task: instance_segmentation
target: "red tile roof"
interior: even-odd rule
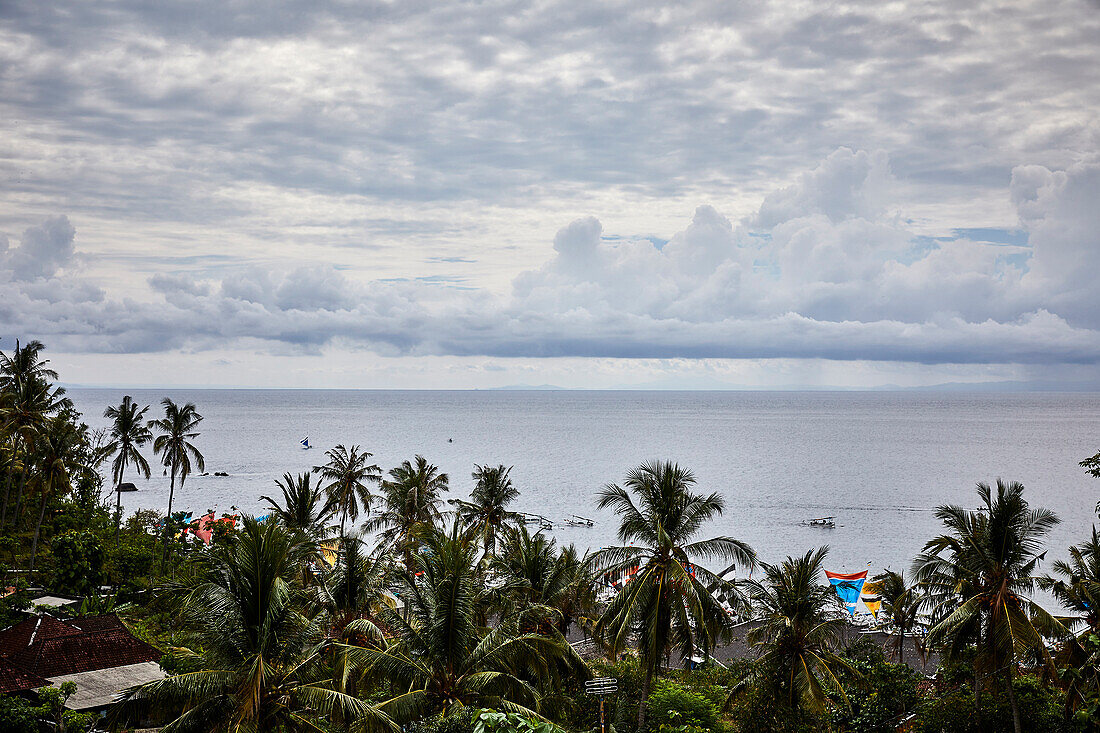
[[[58,676],[160,660],[162,655],[154,648],[133,636],[116,616],[110,615],[62,620],[47,614],[41,614],[0,632],[0,657],[32,674],[44,677]]]
[[[48,680],[33,674],[4,659],[0,658],[0,694],[9,694],[36,689],[49,684]]]
[[[7,657],[23,650],[31,644],[32,640],[39,641],[64,636],[80,635],[80,629],[74,627],[49,614],[42,614],[36,616],[32,616],[10,627],[0,630],[0,657]]]

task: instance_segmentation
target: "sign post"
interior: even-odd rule
[[[609,727],[605,713],[605,697],[617,692],[617,679],[613,678],[595,678],[585,683],[585,693],[599,697],[599,725],[600,733],[609,733]]]

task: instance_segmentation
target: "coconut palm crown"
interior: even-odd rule
[[[328,501],[322,487],[311,482],[312,474],[304,471],[296,476],[287,471],[281,478],[275,480],[276,485],[282,492],[282,503],[268,496],[261,496],[260,500],[267,503],[270,515],[279,521],[289,530],[302,533],[313,539],[320,539],[332,531],[327,525],[335,509]]]
[[[342,541],[345,537],[345,527],[348,517],[354,521],[358,518],[361,508],[363,512],[369,512],[373,497],[368,485],[380,483],[382,471],[378,465],[368,463],[373,454],[361,450],[359,445],[353,445],[350,449],[341,444],[330,450],[326,451],[327,463],[320,466],[314,466],[313,470],[324,483],[323,488],[333,509],[341,514],[340,537]]]
[[[642,700],[647,698],[660,660],[674,648],[686,658],[694,655],[699,647],[708,650],[716,634],[730,625],[730,615],[717,596],[721,594],[737,595],[728,583],[698,563],[713,560],[753,567],[756,555],[748,544],[727,536],[695,539],[705,523],[720,516],[726,504],[719,494],[701,495],[693,492],[697,480],[691,471],[671,462],[649,462],[629,471],[623,486],[608,484],[599,494],[598,509],[614,509],[620,518],[618,537],[623,546],[604,548],[595,554],[594,563],[612,577],[624,577],[627,581],[596,624],[596,633],[605,640],[612,654],[618,655],[633,639],[644,669]],[[644,725],[645,704],[639,706],[638,726]]]
[[[181,490],[187,477],[193,470],[204,471],[205,467],[204,457],[191,441],[198,437],[199,433],[196,428],[203,418],[197,411],[195,405],[189,401],[182,407],[169,398],[161,400],[165,410],[165,417],[150,421],[149,426],[153,431],[160,433],[155,439],[153,445],[154,453],[160,455],[163,463],[169,470],[171,478],[168,511],[163,534],[162,570],[167,559],[168,545],[171,529],[172,509],[177,476]]]
[[[389,472],[389,479],[381,481],[381,493],[382,509],[366,523],[365,530],[379,533],[380,541],[390,546],[403,557],[406,569],[413,567],[412,557],[419,543],[417,535],[442,521],[441,503],[443,493],[449,491],[449,476],[418,454],[411,463],[407,460]]]
[[[517,515],[506,508],[521,494],[510,478],[511,466],[476,465],[472,475],[475,485],[469,501],[456,499],[451,501],[460,520],[470,527],[475,528],[482,537],[486,554],[495,551],[497,538],[505,526],[514,521]]]
[[[126,468],[129,464],[148,480],[151,474],[149,463],[140,452],[140,448],[153,437],[144,417],[150,406],[140,408],[128,394],[117,407],[111,406],[105,409],[104,416],[112,421],[108,434],[111,441],[103,448],[106,454],[115,456],[112,462],[112,478],[115,486],[116,498],[116,546],[118,542],[121,517],[121,486]]]
[[[798,557],[790,557],[776,565],[763,564],[763,578],[747,581],[748,593],[757,624],[746,636],[747,641],[761,650],[763,654],[754,662],[754,674],[731,690],[730,701],[747,688],[747,680],[761,683],[777,705],[798,712],[822,713],[831,696],[843,702],[848,699],[838,677],[840,667],[853,671],[850,665],[836,654],[845,622],[838,597],[829,585],[821,582],[827,546]]]
[[[941,646],[949,660],[958,658],[966,648],[976,649],[974,665],[976,709],[980,687],[977,680],[984,675],[1004,680],[1017,733],[1021,730],[1018,706],[1011,682],[1019,661],[1035,658],[1053,674],[1054,666],[1043,636],[1066,636],[1068,629],[1029,597],[1037,586],[1039,565],[1045,556],[1041,541],[1060,520],[1053,512],[1042,508],[1031,508],[1023,496],[1024,487],[1017,482],[1004,483],[998,478],[995,490],[985,483],[976,485],[983,506],[975,512],[956,505],[940,506],[935,514],[949,531],[928,542],[913,564],[914,576],[926,586],[934,623],[928,634],[928,644]]]
[[[469,707],[488,707],[497,710],[537,716],[542,698],[539,689],[529,680],[540,680],[545,686],[553,683],[563,663],[570,669],[571,676],[586,679],[591,675],[572,647],[556,638],[519,632],[513,615],[506,615],[490,630],[477,623],[478,605],[484,600],[475,549],[457,526],[450,531],[434,530],[424,534],[424,551],[414,556],[414,569],[401,571],[398,583],[400,597],[408,603],[408,620],[394,610],[382,609],[387,627],[395,632],[387,642],[376,629],[377,647],[345,647],[349,666],[361,668],[372,678],[391,685],[398,693],[378,704],[378,709],[400,724],[439,714],[445,715]],[[351,622],[348,630],[368,628],[367,622]]]

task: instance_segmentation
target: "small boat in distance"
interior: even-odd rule
[[[311,449],[313,447],[309,443],[309,439],[307,435],[300,441],[299,441],[305,450]]]
[[[815,518],[801,522],[801,525],[806,526],[829,528],[835,528],[835,517],[829,517]]]
[[[564,521],[567,526],[580,527],[590,527],[594,526],[594,520],[574,514]]]

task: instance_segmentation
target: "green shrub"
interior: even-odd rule
[[[702,695],[688,690],[675,682],[660,680],[655,684],[655,688],[648,698],[647,717],[651,729],[655,731],[660,730],[662,726],[678,727],[687,725],[688,729],[711,730],[718,724],[718,711],[715,705]]]
[[[925,701],[918,706],[915,730],[921,733],[1011,733],[1014,729],[1010,703],[1007,695],[998,690],[988,690],[982,694],[980,711],[975,714],[972,690],[969,686],[962,686],[949,694]],[[1064,694],[1054,688],[1046,686],[1032,676],[1022,676],[1015,679],[1014,688],[1018,702],[1022,730],[1046,733],[1066,733],[1075,729],[1065,721],[1063,712]]]
[[[486,709],[479,709],[472,715],[472,733],[565,733],[562,729],[551,723],[528,718],[516,713],[507,713]]]
[[[845,649],[844,655],[854,669],[853,673],[842,669],[841,680],[848,696],[848,705],[837,705],[833,714],[833,721],[840,729],[860,731],[864,733],[893,733],[899,720],[915,707],[918,701],[917,686],[922,676],[907,665],[887,662],[882,649],[864,637]]]
[[[56,591],[64,594],[89,595],[96,592],[103,581],[104,552],[99,540],[92,532],[79,530],[70,530],[54,537],[51,542],[51,549],[55,564],[54,581],[53,585]]]
[[[113,554],[112,571],[113,579],[123,593],[129,594],[146,588],[149,584],[151,575],[157,558],[155,544],[151,538],[143,538],[137,541],[127,538]]]

